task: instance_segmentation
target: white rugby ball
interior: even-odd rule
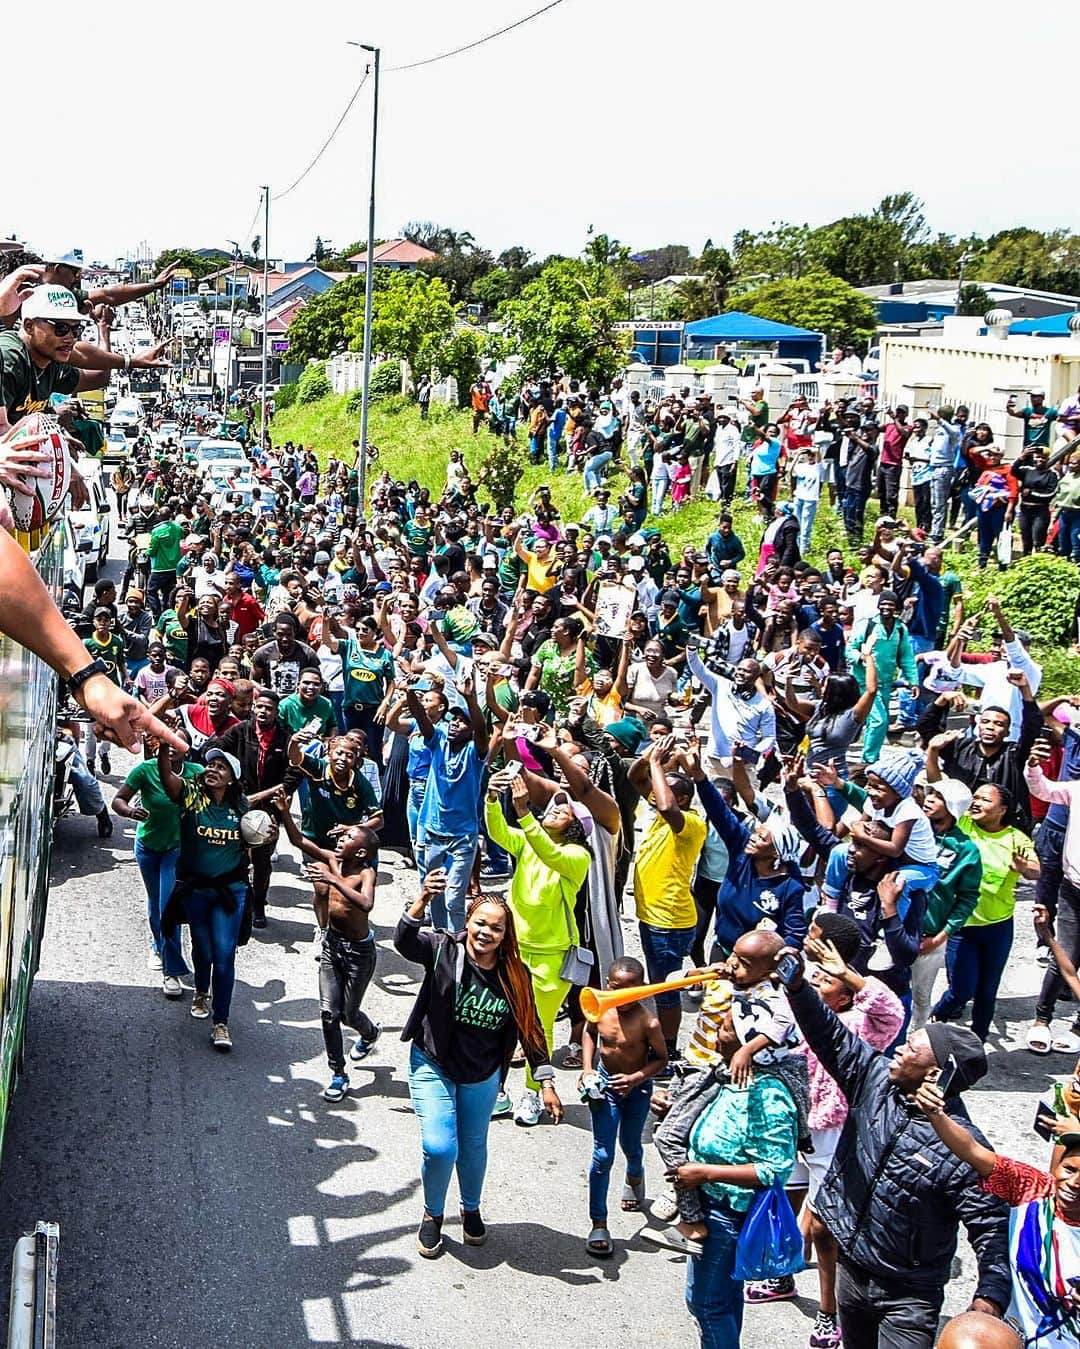
[[[67,499],[71,485],[72,463],[60,424],[55,417],[41,412],[30,414],[19,421],[5,440],[5,445],[16,446],[24,441],[42,436],[46,437],[37,448],[49,460],[44,466],[48,471],[48,477],[38,477],[21,474],[17,475],[22,487],[8,487],[8,498],[16,528],[25,532],[41,529],[61,512]]]
[[[271,817],[266,811],[259,809],[253,809],[244,814],[240,820],[240,830],[242,838],[245,844],[251,847],[261,846],[269,841],[274,831],[274,823]]]

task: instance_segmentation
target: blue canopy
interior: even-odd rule
[[[739,311],[734,311],[686,324],[684,332],[687,339],[722,342],[731,341],[765,342],[798,339],[820,339],[821,335],[810,330],[764,319]]]
[[[1010,335],[1070,336],[1068,321],[1076,311],[1069,310],[1035,318],[1015,321],[1008,326]]]

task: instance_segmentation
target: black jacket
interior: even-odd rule
[[[290,768],[288,761],[288,749],[290,734],[283,726],[277,725],[260,774],[259,769],[259,741],[253,720],[238,723],[211,740],[203,748],[203,752],[212,747],[220,748],[236,757],[241,765],[241,781],[244,791],[249,795],[283,784],[290,794],[297,788],[301,778],[300,770]]]
[[[979,1279],[974,1295],[1007,1307],[1011,1294],[1007,1204],[980,1189],[975,1171],[946,1148],[925,1116],[907,1103],[888,1078],[890,1060],[850,1032],[807,983],[788,994],[792,1010],[810,1048],[843,1090],[850,1107],[834,1160],[815,1200],[815,1210],[837,1241],[842,1258],[872,1277],[899,1282],[914,1292],[937,1295],[949,1280],[960,1221],[977,1256]],[[958,1098],[949,1098],[948,1111],[983,1144],[986,1140],[971,1124]]]
[[[424,982],[401,1035],[402,1040],[423,1045],[425,1037],[423,1028],[426,1020],[429,1039],[438,1062],[449,1062],[448,1047],[453,1030],[457,988],[462,973],[466,934],[422,927],[419,919],[412,918],[406,913],[399,919],[394,936],[395,949],[406,959],[425,967]],[[519,1035],[513,1016],[507,1018],[503,1030],[503,1077],[508,1070]],[[526,1049],[534,1077],[539,1082],[554,1080],[554,1071],[547,1057],[535,1061]]]

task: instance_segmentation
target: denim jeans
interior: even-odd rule
[[[177,583],[177,575],[175,570],[169,571],[153,571],[149,573],[145,599],[147,607],[153,615],[156,621],[167,604],[171,593]]]
[[[930,482],[931,492],[931,535],[937,543],[944,538],[950,493],[954,472],[952,467],[933,468]]]
[[[487,1139],[491,1113],[500,1086],[501,1068],[478,1083],[460,1084],[455,1082],[414,1044],[410,1050],[409,1085],[413,1108],[420,1125],[423,1154],[422,1174],[425,1208],[432,1217],[442,1218],[451,1175],[456,1166],[462,1208],[471,1212],[479,1209],[487,1161]]]
[[[1005,503],[1000,503],[986,510],[979,508],[976,525],[978,538],[979,567],[984,567],[995,548],[1003,527],[1007,508]]]
[[[234,900],[233,912],[226,910],[216,892],[204,889],[194,889],[188,897],[186,905],[191,938],[196,991],[212,993],[213,1022],[227,1022],[235,980],[235,958],[247,886],[241,882],[229,886]]]
[[[1013,921],[1011,917],[996,923],[967,927],[947,941],[946,967],[950,986],[934,1008],[932,1015],[937,1019],[946,1021],[958,1019],[968,1002],[972,1001],[972,1029],[983,1041],[987,1038],[995,1007],[997,993],[1013,941]]]
[[[172,893],[174,887],[179,848],[159,852],[148,849],[136,837],[134,852],[147,896],[147,913],[154,950],[161,956],[164,976],[184,977],[190,972],[183,956],[179,928],[171,937],[163,938],[161,931],[161,916]]]
[[[427,778],[410,780],[406,806],[407,820],[410,838],[412,842],[415,854],[419,854],[420,842],[418,835],[418,823],[420,810],[426,790]]]
[[[343,1022],[357,1031],[366,1041],[374,1040],[379,1030],[360,1006],[375,971],[377,954],[373,935],[363,942],[352,941],[330,927],[324,935],[319,964],[319,993],[322,1028],[329,1066],[334,1073],[344,1073],[345,1059],[341,1026]]]
[[[339,733],[344,734],[346,727],[344,712],[344,690],[329,691],[327,695],[331,703]]]
[[[868,498],[867,494],[853,489],[849,485],[844,500],[844,525],[850,541],[861,541],[863,536],[865,523],[865,515]]]
[[[648,1116],[653,1083],[649,1080],[620,1097],[610,1089],[608,1072],[601,1063],[598,1070],[604,1089],[604,1095],[601,1100],[589,1102],[593,1139],[593,1153],[589,1176],[589,1205],[590,1221],[595,1224],[606,1223],[609,1179],[614,1160],[617,1140],[626,1159],[626,1177],[636,1179],[644,1175],[644,1164],[642,1135]]]
[[[601,470],[613,459],[612,451],[601,451],[586,461],[584,468],[584,486],[587,493],[591,493],[601,486],[603,481]]]
[[[652,515],[658,515],[662,512],[665,498],[669,487],[669,479],[666,477],[661,479],[653,478],[651,484],[651,511]]]
[[[793,502],[796,517],[799,524],[799,550],[804,555],[809,551],[812,529],[818,506],[818,500],[804,500],[797,498]]]
[[[1055,927],[1057,940],[1064,951],[1075,963],[1080,950],[1080,889],[1069,880],[1061,877],[1057,897]],[[1053,1018],[1058,1000],[1066,996],[1068,990],[1058,971],[1056,962],[1052,957],[1045,973],[1035,1012],[1036,1018],[1049,1023]],[[1080,1021],[1080,1010],[1074,1009],[1074,1025]],[[1040,844],[1046,829],[1045,822],[1040,831]]]
[[[563,443],[561,439],[555,440],[549,432],[548,441],[548,457],[549,469],[553,471],[557,470],[559,466],[559,457],[560,451],[563,447]]]
[[[81,751],[77,745],[69,761],[68,774],[80,813],[84,815],[99,815],[106,807],[99,783],[89,768]]]
[[[735,1252],[743,1217],[703,1192],[708,1233],[705,1239],[703,1253],[688,1260],[685,1297],[688,1310],[698,1324],[701,1349],[739,1349],[743,1313],[743,1282],[734,1277]]]
[[[671,974],[682,967],[691,950],[696,933],[696,925],[683,929],[661,929],[639,921],[639,929],[644,957],[650,983],[663,982]],[[657,1008],[681,1006],[681,992],[676,991],[656,993],[654,1001]]]
[[[434,926],[454,932],[464,930],[467,895],[478,846],[478,833],[450,836],[425,830],[417,858],[418,868],[421,880],[429,871],[445,866],[448,872],[446,888],[442,897],[432,899],[429,908]]]
[[[1063,509],[1059,512],[1059,522],[1057,538],[1057,550],[1059,554],[1070,559],[1075,562],[1080,562],[1080,509]]]
[[[689,1141],[698,1120],[720,1092],[721,1082],[713,1068],[684,1065],[672,1083],[669,1094],[670,1106],[668,1113],[654,1134],[654,1143],[660,1156],[665,1174],[687,1161]],[[675,1196],[680,1218],[683,1222],[698,1223],[704,1220],[704,1202],[708,1196],[701,1188],[675,1189]]]

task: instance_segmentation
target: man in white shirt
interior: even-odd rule
[[[746,656],[735,668],[732,679],[719,675],[705,665],[696,647],[687,645],[687,666],[712,696],[710,711],[710,730],[707,754],[724,766],[730,765],[735,754],[744,751],[755,755],[754,763],[776,746],[776,720],[772,702],[760,689],[761,667],[755,659]]]
[[[595,536],[610,535],[613,531],[618,515],[616,507],[610,504],[610,492],[604,488],[597,488],[594,493],[595,504],[586,511],[582,519],[582,525],[591,531]]]

